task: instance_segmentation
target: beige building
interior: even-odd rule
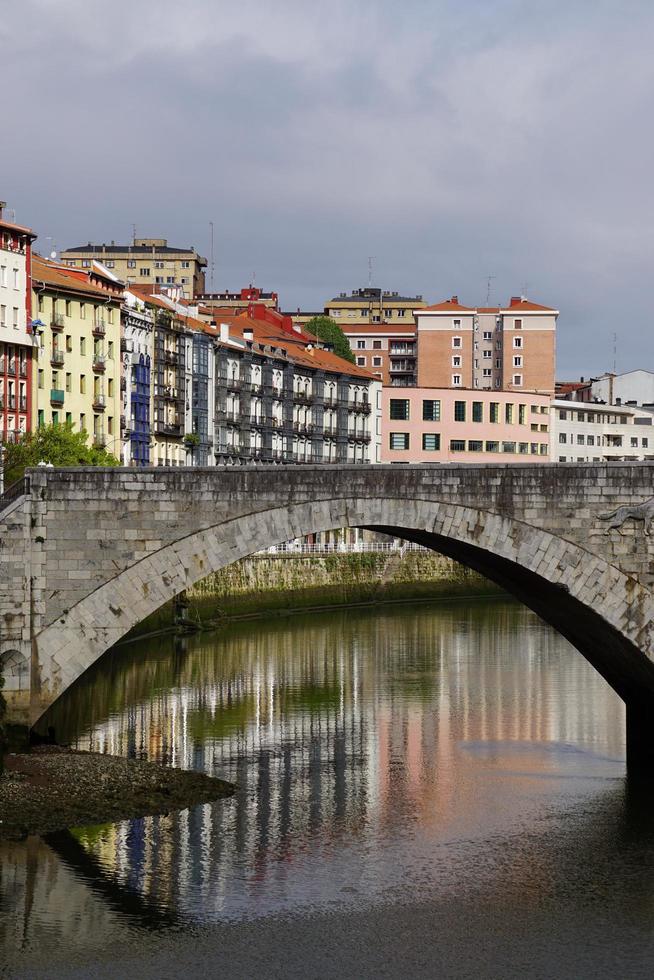
[[[93,443],[120,457],[120,315],[123,285],[108,278],[94,265],[90,269],[76,271],[34,255],[32,266],[33,310],[37,348],[34,395],[37,424],[71,423],[76,430],[85,430]]]
[[[114,242],[100,245],[89,244],[71,248],[61,253],[61,262],[70,267],[89,270],[93,260],[99,261],[118,278],[129,285],[155,285],[163,287],[177,286],[184,298],[191,299],[204,293],[206,260],[193,248],[181,248],[170,246],[166,239],[135,238],[131,245],[118,245]]]
[[[422,296],[408,297],[402,296],[397,292],[384,291],[377,287],[367,287],[356,290],[350,294],[343,293],[325,304],[325,313],[334,319],[347,334],[346,326],[358,324],[394,324],[401,325],[414,322],[413,311],[423,308],[427,305]]]

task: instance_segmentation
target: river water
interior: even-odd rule
[[[0,977],[178,977],[192,970],[201,977],[651,977],[654,973],[654,807],[647,791],[626,785],[624,758],[624,707],[577,651],[522,606],[504,599],[408,605],[256,622],[185,640],[143,640],[110,653],[57,707],[52,720],[60,737],[81,748],[149,759],[219,775],[239,784],[234,798],[180,813],[75,830],[46,839],[0,845]]]

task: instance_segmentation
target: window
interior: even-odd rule
[[[440,434],[434,433],[423,433],[422,438],[422,449],[426,451],[436,451],[440,450]]]
[[[452,366],[455,367],[461,367],[461,356],[459,355],[454,355],[452,358]]]
[[[373,349],[377,350],[381,350],[382,348],[382,344],[381,340],[373,340],[372,345]]]
[[[643,437],[641,441],[643,449],[644,448],[648,448],[648,438],[646,437],[644,439]]]
[[[517,355],[513,357],[513,367],[516,368],[520,368],[523,366],[522,361],[522,357],[521,355]]]
[[[499,452],[499,442],[495,441],[486,441],[485,447],[487,452]]]
[[[52,414],[52,421],[53,425],[58,425],[59,423],[59,412],[57,411],[53,411]]]
[[[150,268],[148,267],[144,267],[139,269],[139,272],[140,276],[145,277],[150,277]]]
[[[82,302],[80,304],[80,319],[85,319],[86,317],[86,304]]]
[[[66,373],[65,380],[65,389],[68,393],[72,391],[72,377],[71,373]]]
[[[65,338],[65,349],[68,353],[72,351],[72,336],[70,335],[66,335]]]
[[[479,440],[468,440],[468,451],[473,452],[483,452],[483,442]]]
[[[523,346],[523,338],[520,336],[514,336],[513,341],[513,347],[516,349],[521,349]]]
[[[162,261],[155,261],[154,264],[155,269],[163,269],[164,267],[164,262]]]
[[[516,449],[516,445],[515,442],[506,441],[502,443],[502,453],[515,453]]]
[[[160,275],[156,275],[155,278],[155,283],[158,284],[163,284],[163,276]]]
[[[466,422],[466,401],[455,401],[454,406],[454,421]]]
[[[492,332],[490,331],[483,331],[483,339],[487,341],[491,341],[492,339]]]
[[[489,417],[491,423],[499,423],[499,403],[491,402],[489,409]]]
[[[522,384],[522,375],[517,374],[513,376],[513,385],[516,386],[521,386]]]
[[[112,269],[116,266],[114,260],[107,260],[105,264],[108,269]]]
[[[85,431],[86,427],[86,417],[84,413],[80,413],[80,421],[79,426],[81,431]]]
[[[86,353],[86,338],[82,337],[80,339],[80,355],[84,356]]]
[[[357,349],[362,350],[366,349],[366,341],[364,340],[357,340]]]
[[[185,269],[191,268],[190,267],[190,262],[186,260],[185,260],[181,262],[181,267]]]
[[[528,443],[520,442],[518,445],[518,450],[520,454],[524,454],[528,453],[528,447],[529,449]],[[565,457],[563,457],[564,461]]]
[[[65,303],[65,314],[67,317],[71,317],[72,304],[70,300],[66,300]]]
[[[38,371],[38,388],[43,390],[44,386],[44,370],[40,369]]]
[[[374,357],[373,356],[372,361],[373,366],[378,367],[382,365],[382,358],[380,357]]]
[[[366,358],[364,357],[357,357],[356,362],[357,360],[357,365],[360,366],[365,367],[366,363]]]
[[[132,259],[128,259],[130,260],[127,260],[127,268],[131,269],[136,268],[136,261]]]
[[[595,442],[595,438],[594,435],[588,435],[587,438],[587,445],[592,446],[594,446]]]
[[[560,433],[559,434],[559,443],[562,444],[566,444],[567,442],[567,434],[562,432]]]
[[[521,329],[523,325],[523,323],[522,319],[514,319],[514,328],[517,329]]]
[[[567,418],[567,410],[563,410],[559,409],[558,411],[558,415],[559,419],[564,420],[568,419]]]
[[[487,359],[487,360],[492,358],[492,352],[490,349],[487,349],[483,350],[482,355],[483,359]]]
[[[86,390],[86,379],[85,375],[80,375],[80,394],[85,394]]]
[[[519,404],[518,421],[520,425],[524,425],[526,422],[526,404]]]
[[[466,450],[466,444],[465,440],[460,440],[454,439],[450,441],[450,451],[455,452],[461,452]]]
[[[505,406],[505,424],[513,424],[513,413],[514,405],[511,403],[507,403]]]
[[[72,427],[72,413],[67,411],[65,417],[66,425],[71,425]]]
[[[114,379],[109,378],[107,382],[107,393],[109,398],[113,398],[114,394]]]
[[[631,447],[637,447],[638,445],[638,441],[636,437],[631,437],[630,441],[631,445]]]
[[[456,349],[457,348],[461,348],[462,346],[462,338],[459,336],[454,336],[452,339],[452,347]]]
[[[43,427],[45,424],[44,410],[39,408],[38,413],[38,427]]]
[[[390,399],[390,409],[389,416],[391,420],[409,420],[409,399]]]
[[[453,374],[452,377],[452,386],[461,386],[461,375],[459,374]]]
[[[107,342],[107,355],[108,359],[113,359],[114,353],[114,342],[110,340],[110,341]]]
[[[397,309],[396,312],[396,316],[399,317],[405,317],[406,311],[405,309]]]
[[[482,376],[486,378],[488,378],[492,377],[492,369],[490,368],[483,368],[482,371]]]
[[[174,284],[175,281],[174,276],[167,276],[166,279],[167,284]]]
[[[91,261],[87,259],[83,259],[82,262],[82,266],[86,268],[90,267],[91,265]]]
[[[0,326],[6,326],[6,305],[0,305]]]
[[[377,323],[381,322],[381,318],[380,315],[374,315],[370,318],[373,323]]]
[[[454,319],[453,321],[453,325],[454,329],[460,329],[461,325],[461,320],[459,319]]]
[[[483,403],[479,401],[473,401],[472,406],[472,422],[483,422]]]
[[[409,450],[409,433],[390,432],[389,446],[391,450]]]
[[[441,400],[423,400],[422,405],[422,418],[426,421],[440,421],[441,415]]]

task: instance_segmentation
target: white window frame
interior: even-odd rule
[[[460,387],[462,384],[462,378],[460,374],[453,374],[452,377],[452,386],[455,387]]]
[[[452,336],[452,349],[462,349],[462,336]]]
[[[520,375],[513,375],[513,380],[512,382],[515,387],[521,387],[523,384],[523,377],[520,373]]]
[[[513,339],[513,345],[514,349],[523,349],[523,340],[522,336],[515,336]]]

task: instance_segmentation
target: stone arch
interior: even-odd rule
[[[3,677],[5,682],[5,693],[13,693],[28,690],[30,686],[30,663],[25,653],[15,649],[8,649],[0,653],[0,673]]]
[[[379,498],[339,498],[318,500],[250,513],[186,535],[118,573],[41,631],[35,640],[42,673],[37,712],[33,712],[32,723],[89,667],[132,628],[166,602],[207,575],[274,543],[341,526],[364,527],[407,538],[450,556],[479,571],[514,594],[571,641],[626,701],[647,706],[654,693],[653,639],[649,623],[632,613],[652,602],[652,592],[612,564],[568,540],[518,520],[489,511],[423,499]]]

